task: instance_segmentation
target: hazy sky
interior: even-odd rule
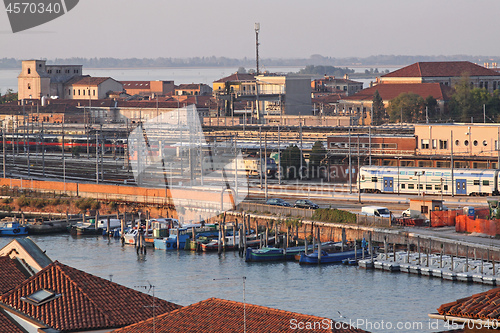
[[[23,32],[12,34],[5,10],[0,10],[0,57],[31,58],[79,57],[173,57],[224,56],[234,58],[255,58],[255,43],[254,22],[260,22],[260,57],[265,58],[291,58],[308,57],[313,54],[335,57],[366,56],[382,54],[409,55],[453,55],[457,54],[495,56],[500,55],[500,45],[496,26],[500,9],[499,0],[359,0],[255,0],[251,1],[199,0],[168,1],[161,0],[80,0],[79,4],[65,15],[50,22]]]

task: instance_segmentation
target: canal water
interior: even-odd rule
[[[296,262],[262,263],[247,263],[234,252],[228,252],[220,256],[216,253],[200,253],[153,250],[149,248],[146,255],[137,255],[133,246],[121,246],[119,240],[100,237],[76,237],[64,234],[47,236],[30,236],[51,259],[123,285],[152,294],[160,298],[183,305],[188,305],[211,297],[215,297],[243,302],[244,296],[247,303],[318,316],[355,324],[360,328],[373,332],[435,332],[446,329],[443,323],[428,318],[427,313],[435,313],[439,305],[491,289],[484,285],[459,283],[408,274],[364,270],[357,267],[338,265],[316,266],[301,266]],[[12,238],[0,238],[0,247],[6,245]]]

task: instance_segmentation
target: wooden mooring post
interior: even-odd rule
[[[321,228],[317,227],[317,233],[318,249],[318,264],[321,264],[321,254],[322,256],[321,249],[321,242],[320,233],[320,229]]]

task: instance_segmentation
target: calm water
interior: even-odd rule
[[[69,235],[50,236],[32,236],[35,242],[52,259],[131,288],[140,289],[135,286],[154,285],[155,296],[183,305],[188,305],[212,297],[243,301],[243,276],[247,277],[245,286],[246,302],[254,304],[330,318],[338,321],[361,320],[372,325],[359,327],[374,332],[436,332],[436,321],[430,321],[427,314],[433,312],[441,305],[473,294],[488,290],[487,286],[452,282],[400,273],[390,273],[378,271],[367,271],[358,268],[339,265],[317,266],[301,266],[294,262],[278,263],[247,263],[232,251],[220,257],[215,253],[203,254],[187,252],[159,251],[149,250],[146,256],[137,256],[132,246],[121,247],[119,240],[97,237],[75,238]],[[396,329],[398,322],[404,325],[422,325],[415,329]],[[0,238],[0,248],[8,243],[11,238]],[[445,329],[440,321],[440,330]]]

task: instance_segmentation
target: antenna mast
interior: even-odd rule
[[[260,23],[255,23],[254,27],[256,35],[256,74],[259,75],[259,44],[258,37],[260,29]]]

